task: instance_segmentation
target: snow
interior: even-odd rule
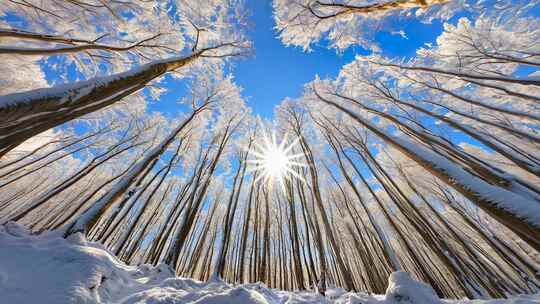
[[[435,304],[442,303],[432,288],[425,283],[413,281],[407,272],[399,271],[391,274],[389,278],[389,285],[386,291],[385,300],[389,303],[395,302]]]
[[[9,110],[10,108],[38,101],[43,100],[53,100],[61,104],[66,104],[71,105],[76,103],[96,90],[96,89],[106,87],[117,81],[143,74],[160,65],[166,65],[168,70],[172,70],[190,62],[200,55],[202,50],[187,56],[174,56],[169,58],[157,60],[151,62],[120,73],[106,76],[102,76],[76,82],[59,85],[53,87],[36,89],[24,92],[14,93],[2,96],[0,96],[0,111]],[[111,99],[137,85],[126,88],[121,88],[108,95],[105,100]],[[97,101],[86,105],[87,107],[102,101]]]
[[[175,277],[166,265],[152,265],[128,266],[121,262],[100,244],[87,241],[79,232],[66,239],[62,238],[59,233],[51,232],[40,235],[31,235],[25,227],[12,222],[0,227],[0,302],[13,304],[22,303],[175,303],[219,304],[224,303],[259,304],[289,303],[382,304],[467,304],[540,303],[540,295],[524,295],[508,300],[440,300],[429,285],[415,281],[405,272],[395,272],[390,277],[386,295],[369,295],[361,293],[349,293],[340,288],[329,289],[326,298],[311,291],[297,292],[288,292],[269,289],[262,283],[235,285],[216,280],[201,282],[192,279]]]
[[[0,97],[0,109],[4,109],[15,106],[22,103],[30,102],[37,99],[56,99],[60,100],[64,103],[77,99],[88,94],[96,88],[99,87],[104,86],[120,79],[127,78],[147,69],[152,65],[148,64],[143,66],[132,69],[128,71],[108,76],[104,76],[72,83],[63,84],[50,88],[44,88],[36,89],[25,92],[11,94]]]

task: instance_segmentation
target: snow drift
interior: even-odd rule
[[[254,304],[292,303],[409,304],[460,303],[540,303],[540,295],[522,296],[508,300],[475,301],[463,300],[440,300],[429,285],[415,281],[404,271],[391,274],[386,295],[370,295],[359,293],[348,293],[341,289],[330,289],[325,298],[313,292],[288,292],[269,289],[262,283],[235,285],[219,281],[201,282],[190,279],[176,277],[166,265],[152,266],[148,265],[128,266],[120,261],[98,243],[89,242],[80,234],[74,234],[66,240],[53,232],[37,236],[30,233],[22,226],[12,222],[0,227],[0,303],[184,303],[210,304],[231,303]]]

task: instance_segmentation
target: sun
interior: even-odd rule
[[[267,173],[274,178],[281,178],[286,172],[289,165],[289,159],[285,151],[276,146],[270,146],[262,155],[262,166]]]
[[[295,177],[303,181],[303,178],[295,171],[295,167],[306,167],[303,163],[298,160],[304,154],[292,154],[293,147],[298,143],[298,139],[295,140],[288,144],[286,136],[279,144],[276,140],[275,132],[273,133],[271,139],[266,136],[263,137],[263,145],[255,143],[255,149],[249,153],[256,158],[248,160],[248,162],[254,165],[249,171],[258,171],[259,174],[256,180],[256,182],[261,180],[270,183],[278,182],[283,185],[285,179],[289,179]]]

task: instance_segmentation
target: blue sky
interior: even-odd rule
[[[235,61],[232,71],[236,83],[243,88],[243,95],[255,114],[271,119],[275,106],[279,104],[287,97],[295,98],[301,96],[304,84],[314,79],[317,74],[323,78],[336,76],[343,65],[352,61],[357,54],[365,55],[369,53],[360,46],[352,47],[340,54],[323,46],[324,42],[313,47],[313,51],[308,53],[297,47],[285,47],[276,36],[272,11],[271,1],[253,0],[247,0],[246,5],[251,14],[251,27],[248,34],[254,45],[255,51],[253,56]],[[409,57],[414,56],[416,50],[427,42],[434,42],[436,38],[442,31],[442,23],[438,21],[428,24],[424,24],[412,18],[402,20],[395,20],[388,24],[390,28],[396,28],[403,29],[407,35],[407,39],[387,31],[376,32],[375,39],[380,45],[384,55],[394,57]],[[175,101],[185,95],[185,85],[175,85],[173,90],[169,85],[169,92],[161,97],[159,101],[151,103],[149,107],[150,111],[159,111],[170,117],[174,117],[181,109]]]
[[[334,51],[319,47],[310,53],[305,53],[301,48],[285,47],[275,35],[271,1],[248,0],[246,4],[252,14],[251,19],[253,27],[249,33],[255,47],[255,54],[253,58],[244,59],[237,62],[234,71],[236,82],[244,88],[244,95],[249,98],[248,103],[253,109],[255,113],[268,117],[272,115],[274,107],[286,97],[296,97],[300,96],[303,84],[312,80],[317,73],[323,77],[337,75],[341,66],[354,58],[355,50],[349,50],[340,56]]]
[[[255,113],[268,118],[272,117],[274,107],[280,103],[286,97],[300,97],[304,84],[314,79],[317,74],[323,78],[336,76],[343,65],[352,61],[356,54],[368,54],[365,50],[360,47],[349,48],[343,54],[339,54],[322,46],[315,46],[313,52],[307,53],[297,47],[285,47],[275,35],[271,1],[247,0],[246,4],[252,15],[251,20],[253,28],[249,33],[255,47],[255,53],[254,57],[241,60],[236,62],[234,72],[236,81],[243,89],[244,96],[248,97],[248,103]],[[408,20],[399,24],[407,32],[408,39],[385,32],[378,33],[375,38],[382,46],[384,54],[388,56],[411,57],[416,50],[426,42],[433,42],[442,30],[442,25],[439,21],[429,25],[413,20]]]

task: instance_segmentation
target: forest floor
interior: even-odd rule
[[[12,223],[0,227],[0,302],[13,304],[24,303],[181,303],[215,304],[228,303],[252,304],[272,303],[305,303],[404,304],[408,303],[421,304],[439,303],[444,304],[471,303],[478,304],[521,303],[540,303],[540,295],[525,295],[506,300],[439,300],[429,285],[414,281],[404,272],[394,273],[389,280],[389,285],[386,295],[370,295],[359,293],[348,293],[341,289],[330,289],[325,298],[313,292],[287,292],[270,289],[261,283],[236,285],[229,284],[216,280],[212,282],[201,282],[191,279],[175,277],[167,266],[126,266],[98,243],[87,242],[79,233],[64,239],[52,233],[37,236],[29,234],[25,227]]]

